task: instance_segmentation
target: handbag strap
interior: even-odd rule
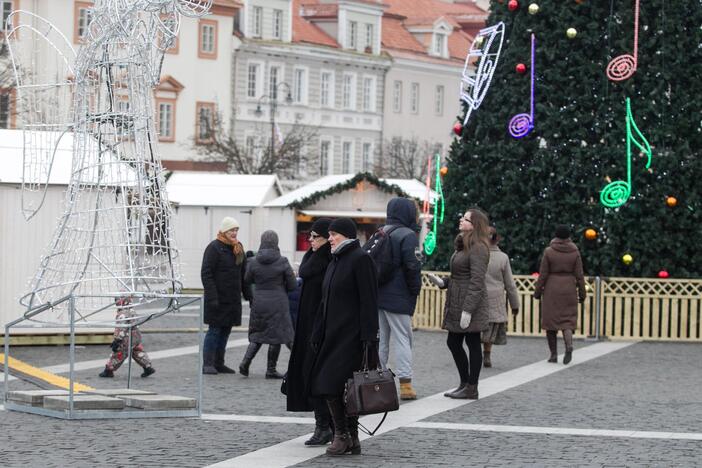
[[[358,423],[359,429],[366,434],[370,436],[373,436],[379,429],[384,422],[387,416],[388,412],[385,412],[381,420],[377,426],[372,432],[359,422]]]

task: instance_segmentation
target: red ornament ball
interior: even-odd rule
[[[456,122],[453,127],[453,131],[456,135],[460,136],[462,133],[463,127],[461,123],[457,122]]]
[[[671,207],[675,207],[677,204],[677,200],[675,197],[671,196],[670,196],[668,198],[667,196],[666,202],[667,206],[673,208]]]
[[[514,11],[518,9],[519,8],[519,4],[517,0],[510,0],[508,3],[508,8],[510,11]]]
[[[665,270],[662,270],[658,272],[658,277],[662,279],[665,279],[669,277],[669,273]]]
[[[526,72],[527,68],[525,64],[523,63],[518,63],[515,68],[516,72],[520,74],[524,74]]]

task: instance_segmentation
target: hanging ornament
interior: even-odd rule
[[[515,68],[516,72],[520,74],[524,74],[525,73],[527,68],[525,64],[523,63],[518,63]]]
[[[586,239],[591,241],[596,239],[598,234],[597,235],[597,231],[594,229],[590,228],[586,230],[584,235]]]
[[[670,196],[666,198],[666,203],[668,207],[675,207],[677,204],[677,200],[675,197],[671,196]]]
[[[621,259],[624,264],[626,265],[630,265],[633,261],[633,256],[627,253],[628,254],[624,254]]]
[[[442,166],[440,170],[440,174],[441,176],[445,176],[448,172],[448,167],[446,166]]]
[[[484,42],[484,36],[479,36],[475,38],[475,42],[474,46],[477,48],[481,48]]]
[[[567,29],[566,34],[569,39],[574,39],[577,35],[577,31],[576,29],[571,27]]]
[[[460,136],[462,133],[463,127],[460,122],[456,122],[453,127],[453,132],[458,136]]]
[[[539,8],[538,4],[534,3],[531,3],[528,8],[528,13],[532,15],[534,15],[538,13],[539,12]]]
[[[519,8],[519,4],[517,0],[510,0],[508,3],[508,8],[510,11],[514,11],[518,9]]]
[[[657,275],[659,278],[664,279],[668,278],[669,277],[669,273],[665,270],[660,270]]]

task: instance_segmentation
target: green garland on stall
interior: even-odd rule
[[[311,205],[329,196],[346,191],[356,186],[360,182],[364,180],[371,183],[376,186],[384,192],[408,198],[412,198],[398,186],[394,184],[388,184],[372,174],[368,172],[363,172],[357,174],[348,180],[333,186],[323,191],[317,192],[312,195],[290,203],[286,206],[290,208],[302,209]]]

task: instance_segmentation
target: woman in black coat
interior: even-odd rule
[[[236,373],[224,364],[226,346],[232,327],[241,325],[242,306],[241,302],[242,296],[247,300],[251,300],[251,288],[243,282],[247,263],[243,246],[237,239],[239,224],[234,218],[225,217],[222,222],[216,239],[209,244],[204,252],[201,270],[201,279],[204,289],[204,323],[209,325],[204,341],[203,358],[203,374]]]
[[[358,418],[346,417],[343,399],[344,385],[353,373],[361,368],[364,349],[373,349],[372,355],[377,363],[378,319],[376,268],[372,259],[361,248],[356,236],[356,226],[349,218],[338,218],[329,225],[329,238],[333,259],[326,271],[322,288],[323,294],[321,307],[311,340],[312,347],[317,353],[310,376],[310,395],[325,398],[331,414],[335,430],[333,443],[327,450],[328,455],[361,454],[361,448],[358,436]]]
[[[297,274],[302,280],[302,289],[300,295],[294,342],[289,362],[286,387],[287,391],[287,411],[314,411],[316,425],[313,435],[304,445],[324,445],[331,442],[333,435],[331,428],[331,417],[326,402],[323,398],[310,397],[307,386],[314,354],[310,350],[310,338],[314,325],[318,317],[317,313],[322,300],[322,284],[328,266],[331,260],[331,247],[328,242],[330,219],[320,218],[313,223],[310,233],[310,248],[303,257]]]
[[[290,347],[294,335],[292,323],[290,316],[287,294],[296,287],[296,278],[287,258],[280,255],[278,244],[278,236],[274,231],[268,230],[261,234],[260,247],[255,257],[251,259],[247,268],[245,278],[246,284],[255,284],[249,324],[249,345],[239,369],[242,376],[248,376],[251,362],[263,344],[269,344],[266,375],[266,379],[282,379],[283,375],[277,372],[276,367],[282,343]]]

